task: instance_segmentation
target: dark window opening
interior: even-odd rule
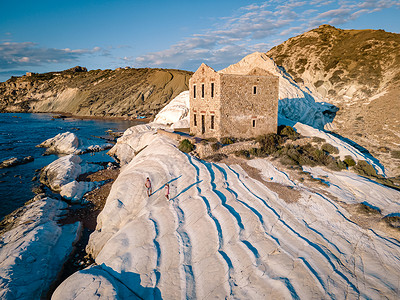
[[[211,129],[214,129],[214,123],[215,117],[213,114],[211,117]]]
[[[215,97],[214,96],[214,83],[211,83],[211,98]]]
[[[195,113],[194,116],[194,126],[197,126],[197,117]]]
[[[193,85],[193,97],[195,100],[196,96],[196,85]]]
[[[205,115],[201,115],[201,133],[204,134],[205,132]]]
[[[205,90],[205,86],[206,85],[202,84],[202,98],[204,98]]]
[[[255,128],[256,126],[256,121],[254,118],[252,121],[252,127]]]
[[[257,88],[255,85],[253,88],[253,94],[257,94]]]

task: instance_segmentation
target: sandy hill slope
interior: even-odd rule
[[[127,69],[105,70],[93,70],[87,72],[85,68],[73,68],[62,72],[39,74],[14,78],[0,84],[0,111],[7,112],[60,112],[83,116],[132,116],[153,114],[157,112],[168,102],[183,91],[188,89],[188,83],[191,73],[185,71],[161,69]]]
[[[304,86],[321,96],[325,101],[333,104],[339,108],[332,125],[329,129],[334,129],[337,133],[354,141],[364,147],[380,159],[396,173],[400,173],[400,162],[392,151],[399,150],[400,138],[400,35],[379,30],[343,30],[327,25],[323,25],[318,28],[292,38],[270,50],[267,55],[286,70],[296,81],[299,86]]]

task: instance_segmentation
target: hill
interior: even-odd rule
[[[94,70],[88,71],[84,68],[76,67],[62,72],[53,72],[42,74],[28,74],[31,76],[13,77],[5,82],[0,83],[0,112],[59,112],[82,116],[123,116],[152,115],[159,111],[164,105],[183,91],[188,89],[188,81],[192,72],[176,70],[142,68],[138,69]]]
[[[317,28],[292,38],[270,50],[267,55],[272,58],[290,74],[300,86],[304,86],[322,97],[324,101],[334,104],[339,109],[332,123],[326,128],[354,141],[365,148],[381,160],[388,166],[395,162],[396,167],[392,168],[395,173],[400,173],[398,154],[400,142],[400,50],[400,34],[391,33],[380,30],[343,30],[327,25],[323,25]]]

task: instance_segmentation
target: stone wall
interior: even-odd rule
[[[264,134],[277,132],[278,97],[279,89],[279,78],[261,69],[256,68],[246,75],[238,75],[219,73],[215,72],[212,68],[204,64],[202,64],[189,80],[190,102],[190,133],[201,138],[207,138],[214,137],[219,139],[225,137],[249,138]],[[213,95],[211,95],[211,84],[214,84]],[[214,121],[214,128],[212,128],[212,118]],[[204,85],[204,96],[202,90]]]
[[[253,137],[264,134],[277,132],[278,99],[279,87],[279,79],[275,76],[265,76],[249,75],[245,76],[226,74],[221,74],[221,113],[222,117],[221,122],[221,137],[230,136],[242,138]],[[254,95],[254,87],[256,90]]]
[[[190,99],[190,133],[201,138],[219,137],[221,116],[220,113],[220,75],[211,68],[204,64],[203,63],[189,81]],[[211,117],[214,116],[214,129],[211,128]],[[212,98],[211,91],[211,84],[214,83],[214,92]],[[204,118],[204,134],[202,131],[202,118]],[[204,83],[204,97],[202,97],[202,86]],[[196,86],[196,99],[194,96],[194,86]],[[195,125],[195,117],[197,122]]]

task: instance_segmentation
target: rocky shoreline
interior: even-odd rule
[[[0,244],[4,246],[0,251],[0,257],[6,253],[15,253],[17,250],[6,250],[18,242],[29,243],[29,255],[23,248],[20,257],[28,254],[28,259],[22,265],[5,260],[0,262],[0,285],[2,289],[0,297],[6,299],[15,296],[24,297],[25,293],[37,298],[49,298],[57,286],[72,274],[93,264],[92,256],[85,251],[90,235],[96,228],[98,215],[102,211],[112,186],[120,171],[118,163],[104,163],[100,164],[84,162],[79,155],[89,152],[103,151],[112,147],[108,142],[102,145],[90,145],[85,141],[78,138],[75,133],[65,132],[43,142],[38,146],[48,148],[48,153],[56,153],[62,156],[41,169],[32,180],[40,179],[40,186],[36,188],[37,196],[22,207],[5,217],[0,224]],[[62,243],[62,250],[54,246],[49,253],[54,249],[58,251],[58,258],[57,263],[52,264],[51,273],[46,277],[42,277],[31,279],[37,284],[34,288],[18,289],[19,281],[13,277],[20,273],[19,268],[31,268],[31,262],[40,261],[45,265],[51,263],[51,256],[35,255],[43,244],[47,243],[46,230],[41,231],[42,224],[51,224],[56,232],[66,232],[66,236],[53,239],[56,243]],[[32,241],[28,241],[23,235],[17,235],[15,243],[12,240],[15,230],[25,233],[25,237],[31,234],[36,236]],[[39,208],[50,205],[58,207],[57,213],[45,212]],[[108,132],[115,139],[123,134]],[[34,213],[38,219],[37,224],[32,217]],[[27,223],[20,220],[27,220]],[[23,278],[19,280],[29,280]]]

